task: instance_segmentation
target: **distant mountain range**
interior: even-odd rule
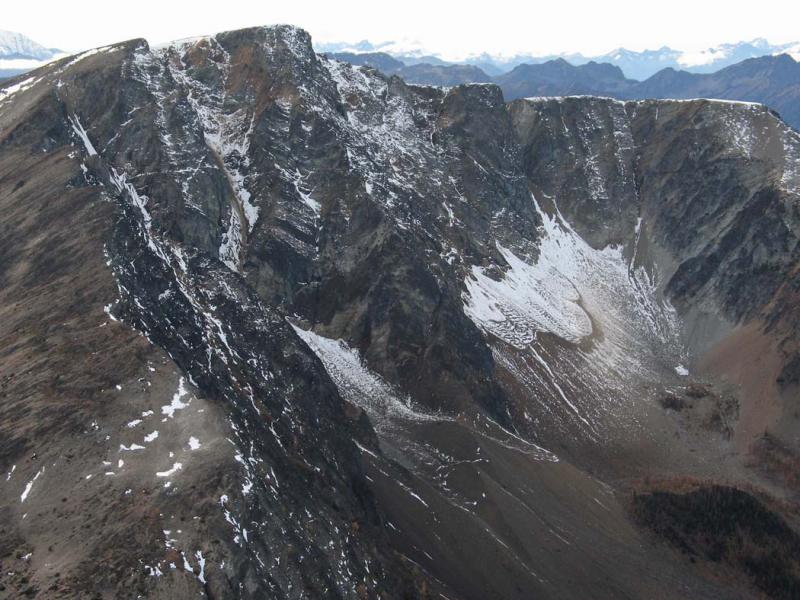
[[[389,74],[395,74],[410,83],[429,85],[450,86],[465,83],[494,83],[501,87],[507,101],[525,97],[583,95],[594,95],[625,99],[670,98],[681,99],[703,97],[763,103],[777,111],[788,124],[800,129],[800,64],[788,54],[770,55],[747,59],[713,73],[694,73],[667,67],[642,82],[627,78],[620,67],[609,63],[591,62],[579,65],[570,64],[567,60],[560,58],[537,64],[522,64],[505,73],[493,76],[476,65],[419,63],[408,65],[386,53],[336,53],[331,56],[359,65],[367,65]]]
[[[54,59],[65,55],[64,51],[54,48],[47,48],[25,36],[19,33],[0,30],[0,78],[10,77],[36,68]]]
[[[502,56],[485,53],[471,55],[457,61],[448,61],[421,46],[393,42],[374,44],[366,40],[354,44],[340,43],[317,44],[317,50],[326,53],[347,53],[351,54],[382,53],[401,61],[407,66],[423,63],[435,65],[456,64],[468,64],[478,66],[487,74],[495,76],[508,72],[522,64],[540,64],[561,58],[576,66],[592,62],[607,63],[621,68],[627,78],[645,80],[666,67],[696,73],[711,73],[744,60],[769,55],[788,54],[800,60],[800,42],[773,45],[763,38],[721,45],[698,52],[688,52],[674,49],[666,46],[656,50],[632,51],[621,47],[605,54],[589,56],[578,53],[568,53],[544,55],[518,54],[511,56]]]

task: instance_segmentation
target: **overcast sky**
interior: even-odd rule
[[[763,37],[776,44],[800,39],[800,0],[761,0],[754,2],[707,0],[672,0],[657,3],[644,0],[562,0],[530,1],[494,0],[486,1],[394,0],[388,3],[375,0],[290,0],[249,2],[242,0],[199,0],[193,1],[153,0],[39,0],[6,0],[2,9],[0,28],[20,32],[47,46],[75,51],[135,37],[144,37],[153,43],[255,25],[289,23],[306,28],[316,41],[414,41],[433,51],[452,57],[485,51],[500,54],[522,52],[540,54],[571,52],[598,54],[622,46],[635,50],[669,45],[680,50],[696,51],[721,43]]]

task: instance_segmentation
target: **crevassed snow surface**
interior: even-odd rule
[[[574,434],[574,425],[593,440],[603,436],[614,423],[625,423],[624,428],[638,427],[641,412],[633,405],[640,396],[631,392],[643,382],[652,381],[674,369],[674,364],[685,364],[685,351],[680,341],[677,315],[669,303],[659,296],[657,276],[634,264],[647,220],[639,219],[631,232],[632,247],[629,261],[621,247],[592,248],[572,228],[555,207],[553,216],[544,213],[533,198],[543,224],[540,233],[538,258],[528,263],[508,249],[498,247],[508,265],[498,280],[492,279],[483,267],[474,267],[466,279],[463,297],[465,312],[482,330],[505,343],[491,344],[495,360],[522,384],[532,402],[552,415],[565,434]],[[549,343],[542,333],[550,334],[564,340],[567,344]]]
[[[545,254],[544,246],[539,261],[534,265],[530,265],[521,260],[509,250],[498,244],[498,248],[509,267],[501,280],[497,281],[488,276],[482,267],[472,267],[473,279],[468,279],[465,312],[477,324],[512,345],[523,347],[532,341],[536,330],[549,331],[568,341],[577,342],[592,333],[592,325],[587,313],[579,306],[580,296],[576,287],[560,268],[570,268],[567,264],[558,265],[565,259],[571,259],[571,249],[552,245],[557,254]]]
[[[466,279],[466,291],[463,296],[466,314],[483,330],[520,349],[527,347],[536,337],[537,332],[548,332],[574,344],[590,336],[602,338],[604,347],[609,351],[630,349],[631,338],[656,339],[668,343],[674,341],[677,329],[674,310],[656,297],[656,284],[642,268],[633,268],[625,259],[622,248],[610,246],[600,250],[592,248],[573,230],[557,209],[552,217],[543,212],[534,198],[532,199],[543,221],[538,260],[532,264],[523,261],[510,250],[497,245],[509,266],[499,281],[492,279],[483,267],[473,267],[471,276]]]

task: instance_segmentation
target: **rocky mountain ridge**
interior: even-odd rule
[[[13,80],[0,89],[0,198],[4,211],[0,271],[3,330],[1,455],[3,459],[3,589],[49,596],[164,597],[450,597],[755,597],[751,588],[728,585],[688,566],[636,527],[624,509],[631,479],[655,473],[754,483],[790,502],[791,492],[745,463],[743,454],[766,429],[792,452],[796,445],[798,207],[800,138],[764,106],[708,101],[615,101],[598,97],[505,101],[498,86],[420,87],[316,54],[305,31],[281,25],[229,32],[151,50],[142,39],[89,51]],[[747,359],[768,362],[769,376],[737,370],[725,350],[746,335],[752,343]],[[664,396],[687,392],[693,407],[677,415],[661,407]]]
[[[800,124],[797,108],[797,90],[800,83],[800,66],[789,54],[784,54],[748,59],[715,72],[702,74],[666,67],[643,81],[628,79],[620,68],[609,63],[592,61],[575,66],[561,57],[542,63],[517,65],[511,71],[490,76],[478,67],[467,65],[431,65],[422,63],[411,66],[400,64],[388,55],[364,53],[334,55],[353,64],[371,66],[390,74],[398,75],[410,83],[441,86],[491,82],[500,86],[507,100],[530,97],[581,95],[605,96],[620,99],[680,99],[707,98],[754,102],[765,104],[778,111],[786,122],[797,129]]]

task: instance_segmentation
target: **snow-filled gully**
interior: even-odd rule
[[[185,89],[187,99],[202,129],[206,146],[215,164],[227,180],[230,193],[230,213],[219,249],[219,259],[233,271],[241,271],[249,237],[259,216],[259,209],[251,201],[251,195],[245,184],[246,173],[250,165],[248,153],[255,117],[238,111],[229,114],[224,111],[225,97],[220,96],[187,74],[185,65],[178,66],[170,60],[166,60],[167,70],[171,78]],[[136,56],[144,74],[146,67],[156,65],[161,68],[162,55],[171,49],[165,48],[155,54],[145,53]],[[151,76],[143,74],[142,80],[157,98],[164,94],[160,87],[160,83]],[[229,70],[229,57],[220,46],[216,48],[225,54],[225,62],[220,65],[227,80]],[[166,135],[165,144],[170,147],[170,141]],[[221,88],[226,90],[226,83]]]
[[[308,330],[292,325],[298,335],[320,359],[343,397],[366,411],[375,427],[380,431],[396,419],[415,421],[424,421],[437,420],[436,416],[427,414],[414,407],[409,399],[401,399],[397,392],[381,378],[369,370],[364,364],[357,350],[349,348],[344,341],[327,338]]]

